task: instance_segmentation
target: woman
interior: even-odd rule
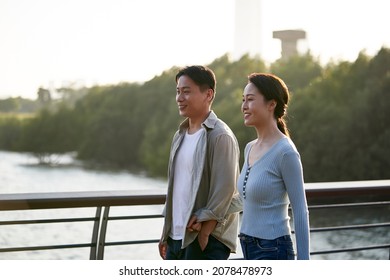
[[[309,224],[307,204],[303,183],[303,172],[299,154],[294,144],[289,137],[288,130],[284,120],[289,99],[289,92],[284,82],[278,77],[272,74],[254,73],[248,77],[248,83],[244,90],[242,108],[245,126],[254,127],[258,138],[248,143],[245,149],[245,161],[238,182],[238,187],[243,203],[243,214],[239,238],[245,259],[295,259],[288,214],[288,206],[291,202],[297,246],[297,259],[309,259]]]

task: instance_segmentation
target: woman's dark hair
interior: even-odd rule
[[[188,66],[181,69],[179,71],[177,74],[175,79],[176,83],[181,76],[187,76],[193,80],[200,88],[203,91],[207,89],[212,89],[214,92],[214,96],[216,92],[216,80],[215,75],[212,70],[204,66],[196,65],[193,66]]]
[[[276,106],[274,112],[274,116],[277,121],[277,125],[280,131],[284,134],[289,137],[289,132],[285,121],[285,117],[287,109],[287,105],[289,100],[289,93],[288,89],[286,85],[282,79],[272,74],[264,73],[253,73],[248,76],[248,81],[256,86],[259,91],[268,101],[272,100],[276,100]]]

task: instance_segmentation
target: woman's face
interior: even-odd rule
[[[275,100],[267,101],[257,88],[253,83],[248,83],[244,89],[243,98],[241,109],[244,115],[244,124],[247,126],[262,126],[271,119],[272,120]]]

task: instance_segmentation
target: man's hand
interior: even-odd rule
[[[204,251],[208,243],[210,235],[216,226],[217,225],[217,221],[215,220],[210,220],[202,222],[202,227],[198,235],[198,240],[201,250]]]
[[[159,253],[161,257],[161,258],[165,260],[166,258],[167,247],[167,243],[165,242],[160,241],[158,245],[159,249]]]
[[[198,237],[197,237],[201,250],[204,251],[207,245],[209,240],[209,236],[214,229],[218,221],[212,220],[202,222],[198,222],[197,220],[197,216],[193,215],[190,219],[187,225],[187,230],[192,232],[194,231],[199,232]]]
[[[200,232],[202,227],[202,223],[201,222],[197,222],[197,216],[193,215],[190,219],[187,225],[187,230],[191,232],[195,231],[196,232]]]
[[[204,233],[202,230],[198,235],[198,242],[200,247],[202,251],[204,251],[208,243],[209,239],[209,235]]]

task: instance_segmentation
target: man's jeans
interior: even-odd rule
[[[214,237],[210,235],[208,243],[204,251],[202,251],[197,238],[187,247],[181,250],[182,240],[174,240],[168,237],[168,246],[166,258],[168,260],[225,260],[229,258],[230,254],[230,249],[225,245]]]
[[[293,247],[293,243],[289,235],[283,236],[272,240],[262,239],[250,236],[244,234],[240,234],[239,237],[243,253],[245,259],[250,260],[294,260],[295,256]]]

